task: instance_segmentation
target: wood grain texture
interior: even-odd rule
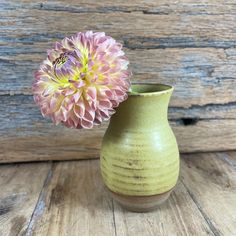
[[[168,202],[156,211],[151,213],[137,214],[124,211],[108,196],[104,188],[100,175],[98,161],[94,160],[85,161],[62,163],[57,164],[53,169],[53,174],[50,182],[43,191],[43,198],[40,200],[45,207],[41,214],[33,215],[33,221],[26,235],[99,235],[141,235],[165,235],[161,232],[168,232],[168,235],[174,235],[176,231],[180,235],[187,235],[183,233],[188,233],[204,235],[211,234],[211,230],[198,210],[195,204],[181,183],[178,186]]]
[[[78,31],[92,29],[105,31],[124,43],[127,54],[130,59],[132,68],[134,72],[134,81],[168,82],[176,86],[176,103],[182,102],[180,106],[189,106],[193,104],[224,103],[231,102],[223,99],[233,99],[235,71],[235,25],[235,12],[236,4],[231,1],[218,0],[213,3],[202,1],[197,4],[191,0],[180,2],[169,3],[169,1],[136,1],[132,2],[122,1],[102,1],[98,3],[83,1],[57,1],[47,1],[42,3],[38,1],[22,1],[0,2],[2,9],[1,27],[2,35],[0,39],[2,47],[0,53],[2,69],[1,75],[2,79],[0,90],[2,94],[26,93],[31,94],[31,84],[34,71],[45,57],[46,49],[51,46],[53,42]],[[188,96],[186,89],[191,90],[194,96]],[[226,93],[219,95],[220,90]]]
[[[145,1],[136,1],[133,3],[122,1],[115,3],[112,1],[100,1],[100,3],[76,1],[72,2],[56,1],[48,1],[44,2],[34,1],[11,1],[11,3],[5,1],[1,1],[1,5],[4,11],[1,13],[4,18],[3,23],[3,40],[14,42],[29,42],[35,39],[42,41],[59,38],[66,34],[89,29],[100,30],[104,30],[115,37],[125,41],[125,44],[132,48],[138,48],[138,45],[145,48],[176,47],[214,47],[227,48],[235,46],[235,3],[231,0],[224,1],[220,0],[214,1],[213,5],[210,1],[202,1],[197,4],[192,0],[187,0],[171,3],[167,1],[152,1],[152,4],[143,3]],[[17,28],[22,30],[19,32],[15,31]]]
[[[236,195],[236,153],[214,153],[212,154],[202,154],[194,155],[194,159],[189,156],[184,156],[184,160],[182,163],[182,170],[181,179],[196,204],[211,228],[215,235],[236,235],[236,201],[235,203]]]
[[[50,164],[42,163],[34,165],[32,164],[23,164],[19,165],[15,164],[9,165],[4,165],[0,166],[0,184],[1,188],[0,195],[0,235],[4,236],[5,235],[11,236],[20,235],[24,235],[27,227],[31,219],[31,216],[37,203],[39,195],[50,168]]]
[[[178,184],[168,200],[155,211],[148,213],[132,213],[127,211],[122,208],[115,202],[111,198],[106,192],[100,176],[99,163],[97,160],[91,160],[54,163],[50,173],[50,177],[44,186],[27,230],[26,235],[96,235],[100,236],[113,235],[119,236],[128,235],[133,236],[168,235],[204,235],[223,236],[234,235],[236,231],[235,218],[236,205],[234,200],[236,196],[235,187],[235,178],[236,152],[212,154],[211,153],[184,155],[181,161],[182,167],[180,178]]]
[[[174,191],[171,195],[169,199],[164,203],[155,211],[148,213],[143,213],[141,214],[129,212],[123,209],[116,203],[114,203],[114,207],[115,217],[117,236],[129,235],[132,236],[154,236],[159,235],[163,236],[182,235],[182,236],[189,235],[201,235],[199,236],[208,235],[214,235],[206,221],[197,208],[195,204],[185,188],[182,183],[179,183]]]
[[[102,139],[107,124],[95,128],[91,130],[83,130],[69,129],[62,126],[55,126],[47,119],[43,119],[38,109],[33,103],[31,96],[17,95],[13,96],[1,96],[0,117],[0,163],[23,161],[56,160],[66,160],[92,158],[98,158]],[[171,107],[169,111],[170,122],[176,135],[179,146],[181,152],[205,151],[222,150],[231,150],[235,149],[236,137],[235,132],[236,122],[234,115],[236,110],[234,103],[226,108],[221,105],[209,105],[202,108],[198,106],[194,106],[190,113],[188,108]]]
[[[0,107],[0,134],[1,132],[0,141],[1,139],[0,145],[1,149],[0,154],[0,162],[34,161],[45,160],[51,159],[52,160],[75,159],[98,158],[101,140],[105,128],[99,127],[89,130],[82,130],[70,129],[60,126],[54,126],[50,121],[43,119],[40,113],[32,101],[32,97],[19,95],[20,96],[12,96],[8,97],[2,96],[2,104]]]
[[[84,160],[86,161],[72,162],[61,162],[53,165],[51,179],[44,188],[42,192],[26,234],[27,236],[30,235],[80,235],[115,235],[113,217],[113,204],[111,199],[107,195],[101,181],[98,161]],[[40,207],[42,204],[43,208]]]
[[[52,43],[76,32],[85,30],[104,31],[124,44],[124,49],[131,63],[131,68],[133,72],[133,82],[167,83],[176,86],[170,105],[170,118],[177,137],[181,152],[188,152],[222,150],[231,150],[236,148],[236,118],[235,114],[236,98],[234,92],[236,88],[236,3],[232,0],[201,0],[197,2],[192,0],[175,1],[171,2],[167,0],[152,0],[148,1],[140,0],[129,1],[123,0],[116,1],[104,0],[100,1],[70,0],[43,1],[33,0],[13,1],[0,0],[0,66],[1,70],[0,79],[0,149],[0,162],[36,160],[55,160],[89,158],[98,156],[102,136],[104,128],[91,131],[75,131],[54,127],[42,118],[37,109],[33,104],[31,86],[34,72],[46,55],[46,49],[51,47]],[[32,149],[36,155],[31,157]]]
[[[234,92],[236,88],[235,77],[235,72],[236,56],[228,56],[236,53],[236,49],[224,50],[225,49],[205,48],[201,49],[191,48],[180,49],[172,48],[166,49],[158,49],[146,50],[142,49],[136,50],[125,49],[127,55],[130,61],[133,74],[133,82],[165,83],[173,85],[176,88],[171,101],[171,106],[190,108],[195,105],[202,106],[209,104],[224,104],[236,102]],[[33,79],[33,72],[45,57],[46,45],[34,43],[33,47],[28,48],[23,45],[21,47],[22,52],[15,54],[13,48],[3,56],[1,61],[2,65],[0,90],[0,94],[24,94],[32,95],[31,86]],[[36,48],[44,53],[29,53]]]

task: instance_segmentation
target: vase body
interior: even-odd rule
[[[103,139],[100,157],[100,161],[101,171],[104,182],[114,199],[129,210],[142,212],[154,209],[162,202],[166,200],[176,183],[179,175],[179,153],[176,139],[168,122],[167,115],[169,101],[174,88],[166,85],[149,85],[132,85],[132,91],[127,100],[120,104],[115,113],[111,118],[110,123]]]

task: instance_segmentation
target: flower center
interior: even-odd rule
[[[79,53],[74,51],[66,52],[60,54],[60,56],[53,61],[54,74],[55,74],[57,85],[61,87],[62,88],[78,86],[85,85],[90,83],[90,78],[88,77],[89,67],[89,58],[88,49],[86,48],[82,48],[81,46],[81,49]]]
[[[60,67],[67,62],[68,58],[68,55],[65,53],[61,53],[63,54],[59,54],[61,55],[53,62],[54,68],[59,67]]]

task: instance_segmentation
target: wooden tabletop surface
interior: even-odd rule
[[[79,235],[84,236],[88,235],[97,236],[115,235],[119,236],[126,235],[144,236],[148,235],[185,235],[198,236],[202,235],[229,236],[236,235],[236,152],[222,152],[220,153],[190,154],[181,156],[181,173],[177,186],[168,201],[162,205],[155,211],[148,213],[134,213],[126,211],[110,198],[105,189],[101,179],[98,160],[91,160],[13,164],[1,164],[0,169],[0,236],[12,235]]]

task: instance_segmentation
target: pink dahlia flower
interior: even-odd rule
[[[35,74],[35,79],[33,86],[34,100],[39,106],[43,116],[49,116],[55,124],[62,123],[68,127],[81,128],[90,128],[101,123],[105,120],[109,119],[114,112],[114,108],[127,98],[127,93],[130,87],[130,83],[129,78],[131,73],[128,69],[129,63],[122,50],[122,45],[118,43],[111,37],[107,36],[102,32],[95,32],[89,31],[84,33],[78,33],[75,35],[64,39],[60,42],[56,42],[54,48],[48,51],[48,56]]]

